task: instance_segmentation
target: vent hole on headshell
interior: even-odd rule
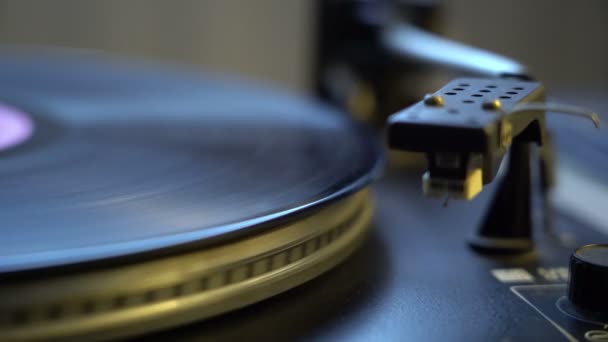
[[[451,89],[455,91],[460,91],[464,90],[464,88],[460,88],[459,87]]]
[[[484,95],[480,94],[474,94],[470,96],[477,97],[481,97]]]
[[[456,95],[456,93],[454,92],[446,92],[445,95]]]
[[[486,89],[482,89],[480,90],[479,91],[479,92],[486,93],[492,92],[491,91]]]
[[[493,89],[498,87],[495,85],[487,85],[486,88],[490,88]]]
[[[510,92],[506,92],[506,94],[515,95],[519,93],[512,91],[508,91]]]
[[[464,100],[461,102],[465,103],[469,103],[468,104],[476,102],[472,100]]]
[[[514,87],[511,89],[518,90],[522,90],[525,88],[521,87]]]
[[[511,97],[509,96],[501,96],[498,98],[505,99],[511,99]]]
[[[463,87],[467,87],[471,84],[465,83],[461,83],[459,84],[458,85],[458,86]]]

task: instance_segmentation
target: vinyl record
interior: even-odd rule
[[[0,134],[17,136],[0,147],[0,237],[0,276],[4,278],[0,308],[0,326],[6,338],[66,336],[113,331],[116,336],[150,329],[149,321],[167,316],[173,317],[153,329],[204,317],[252,302],[289,288],[325,270],[346,256],[362,233],[370,215],[366,191],[362,190],[377,171],[382,156],[374,139],[348,117],[311,101],[238,80],[228,80],[189,69],[138,63],[92,54],[4,52],[0,58],[0,110]],[[150,306],[180,299],[186,294],[203,296],[179,308],[198,308],[198,314],[176,315],[177,310],[151,311]],[[240,286],[233,295],[206,293],[225,285]],[[342,236],[349,238],[327,250],[325,259],[314,254]],[[256,284],[258,293],[250,294],[237,280]],[[267,275],[287,265],[276,278]],[[270,283],[253,277],[264,273]],[[262,259],[266,266],[255,266]]]

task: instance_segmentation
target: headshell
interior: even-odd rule
[[[494,179],[509,146],[513,143],[535,142],[543,145],[545,133],[544,110],[529,110],[513,112],[516,107],[529,102],[543,102],[545,98],[544,88],[540,83],[511,79],[460,78],[450,82],[433,94],[429,94],[419,102],[390,116],[388,120],[388,143],[391,148],[425,153],[428,161],[428,170],[423,177],[423,182],[425,193],[436,196],[448,194],[452,197],[470,199],[479,193],[483,186]]]

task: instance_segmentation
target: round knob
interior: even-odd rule
[[[608,244],[604,245],[586,245],[576,250],[570,257],[570,276],[568,290],[568,299],[578,308],[587,311],[597,313],[608,313]]]

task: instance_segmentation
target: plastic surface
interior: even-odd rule
[[[568,290],[568,298],[575,306],[583,310],[605,314],[608,318],[608,245],[587,245],[576,250],[572,255],[570,259],[570,278]]]

